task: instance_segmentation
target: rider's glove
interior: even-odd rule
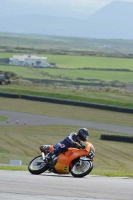
[[[81,148],[83,149],[87,148],[86,147],[83,142],[84,141],[80,141]]]
[[[82,145],[82,149],[85,149],[86,147],[83,143]]]
[[[72,143],[74,144],[74,146],[78,147],[76,148],[81,148],[81,145],[77,142]]]

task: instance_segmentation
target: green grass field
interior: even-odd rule
[[[80,51],[80,50],[85,51],[100,52],[104,52],[105,54],[109,53],[113,53],[115,55],[117,54],[119,57],[122,53],[123,54],[133,53],[133,40],[111,39],[100,39],[71,37],[46,36],[40,35],[15,34],[5,33],[0,33],[0,42],[1,50],[5,50],[5,46],[11,50],[14,48],[18,48],[19,51],[22,47],[26,48],[37,49],[53,49],[63,51],[61,50],[69,51],[73,50]],[[109,45],[109,48],[104,47]]]
[[[84,79],[79,81],[85,81],[85,78],[87,82],[89,79],[92,80],[103,81],[117,81],[115,80],[125,83],[129,83],[133,81],[133,72],[123,72],[109,71],[105,71],[87,70],[77,70],[61,69],[57,69],[49,68],[51,69],[45,68],[47,69],[38,68],[40,69],[28,67],[9,66],[2,66],[1,64],[0,69],[0,70],[5,71],[11,71],[19,76],[23,77],[23,78],[42,79],[48,79],[53,80],[51,79],[62,80],[70,80],[75,81],[80,79]]]
[[[73,56],[59,55],[41,54],[35,54],[38,56],[43,57],[47,57],[47,61],[51,63],[56,63],[58,67],[75,68],[81,68],[85,67],[96,68],[106,68],[117,69],[115,68],[122,69],[128,69],[133,70],[133,64],[132,66],[133,60],[133,59],[125,58],[115,58],[90,56]],[[24,53],[2,53],[1,51],[0,56],[0,58],[12,58],[14,54],[15,55],[24,55]]]
[[[133,107],[133,103],[132,96],[133,98],[133,93],[126,92],[125,85],[129,83],[133,83],[133,72],[119,71],[105,71],[110,68],[110,69],[114,70],[117,68],[133,70],[132,59],[116,58],[93,57],[85,56],[67,56],[51,55],[47,55],[48,59],[51,59],[50,62],[54,62],[61,67],[65,67],[65,69],[61,68],[56,69],[42,68],[23,67],[17,66],[10,66],[0,65],[0,70],[13,72],[23,79],[23,78],[30,79],[38,79],[38,85],[27,81],[20,80],[16,83],[10,85],[0,86],[0,91],[11,92],[16,93],[45,96],[50,97],[67,99],[79,101],[90,102],[102,104],[112,105],[126,107]],[[79,65],[81,68],[87,66],[88,62],[91,67],[99,70],[90,70],[78,69]],[[1,53],[0,56],[1,58],[8,57],[12,57],[13,54]],[[99,67],[106,69],[100,71]],[[39,82],[41,80],[46,82]],[[51,81],[48,84],[47,81]],[[39,56],[44,56],[43,54]],[[82,61],[82,66],[80,65]]]
[[[69,133],[73,131],[77,131],[80,127],[68,126],[57,125],[39,126],[30,126],[26,125],[20,126],[6,126],[6,120],[5,125],[0,127],[0,163],[9,164],[10,159],[17,159],[22,160],[22,164],[27,166],[31,159],[36,156],[40,154],[39,150],[39,146],[43,144],[53,144],[61,140]],[[48,103],[29,101],[17,99],[0,98],[1,110],[10,110],[19,112],[24,112],[37,114],[63,117],[93,121],[115,124],[131,125],[133,120],[133,115],[116,112],[98,110],[96,109],[84,108],[80,107],[54,104]],[[112,132],[93,130],[95,129],[90,129],[90,134],[89,141],[92,142],[95,147],[96,151],[94,162],[94,168],[92,174],[97,174],[111,176],[128,176],[133,177],[133,172],[132,170],[133,166],[132,157],[133,145],[128,143],[119,142],[105,141],[100,140],[100,134],[118,134]],[[21,170],[27,170],[27,167],[9,167],[8,169]],[[7,169],[7,167],[8,166],[0,166],[0,169]],[[4,117],[6,118],[8,116],[1,116]]]
[[[49,73],[51,75],[50,78],[52,77],[52,79],[62,79],[78,80],[80,78],[88,80],[91,79],[91,80],[95,79],[103,81],[114,81],[116,80],[124,83],[128,82],[132,82],[133,78],[133,72],[117,72],[116,74],[116,71],[111,72],[111,71],[103,71],[85,70],[74,70],[64,69],[66,70],[58,69],[43,69],[42,72]],[[44,78],[48,79],[50,77],[46,75],[47,76],[44,75]],[[81,83],[81,80],[80,81]]]
[[[48,86],[50,85],[45,85],[31,84],[24,81],[20,81],[19,83],[1,86],[0,87],[0,91],[2,92],[6,92],[20,94],[24,94],[36,96],[41,96],[55,98],[66,99],[71,100],[84,102],[88,102],[102,104],[118,106],[123,107],[128,107],[133,108],[133,93],[131,93],[121,90],[108,88],[102,89],[97,88],[93,87],[91,88],[69,87],[64,85],[64,87],[54,85]]]
[[[105,57],[83,56],[62,56],[46,55],[48,62],[53,62],[57,63],[57,67],[59,64],[59,67],[63,67],[72,68],[70,67],[77,68],[89,67],[92,68],[111,68],[116,69],[114,68],[124,69],[128,69],[133,70],[133,64],[132,66],[133,60],[133,59],[121,58],[109,58]]]
[[[39,55],[42,56],[47,56],[50,62],[55,62],[59,66],[64,68],[53,69],[45,68],[46,69],[40,68],[24,67],[14,66],[10,66],[0,65],[0,70],[14,72],[17,76],[28,79],[35,79],[42,80],[46,81],[46,83],[41,83],[37,85],[29,82],[24,81],[20,81],[15,84],[8,85],[4,86],[0,86],[0,91],[14,92],[15,93],[19,91],[24,94],[28,94],[28,91],[32,95],[41,95],[56,98],[70,99],[79,101],[92,102],[96,103],[127,107],[133,107],[133,103],[132,98],[133,94],[125,91],[125,85],[129,83],[133,83],[133,72],[119,71],[106,71],[106,69],[110,69],[114,70],[117,68],[133,70],[132,59],[116,58],[93,57],[85,56],[70,56],[48,55]],[[7,57],[8,58],[13,56],[13,54],[5,53],[0,53],[1,58]],[[85,67],[88,66],[99,70],[90,70],[78,69],[78,67]],[[55,81],[48,84],[47,86],[47,81]],[[105,68],[105,71],[100,69],[98,68]],[[70,82],[75,82],[75,86]],[[58,81],[62,81],[61,83],[56,82]],[[61,85],[61,87],[58,86]]]

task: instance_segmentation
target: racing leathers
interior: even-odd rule
[[[58,143],[54,145],[54,150],[52,152],[48,153],[46,157],[47,159],[51,159],[52,155],[56,154],[57,156],[60,152],[61,153],[65,152],[68,148],[72,147],[77,148],[81,147],[81,145],[83,145],[81,140],[80,139],[77,135],[77,133],[73,132],[71,133],[67,136],[66,137],[65,139]]]

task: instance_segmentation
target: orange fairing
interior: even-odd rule
[[[87,156],[89,151],[90,151],[91,147],[92,148],[94,152],[95,150],[92,144],[88,142],[86,144],[86,149],[82,149],[70,148],[63,154],[60,154],[59,159],[58,157],[58,162],[56,163],[55,168],[57,172],[57,173],[62,174],[60,173],[64,174],[68,174],[69,172],[69,167],[71,166],[71,162],[75,159],[81,156]]]
[[[89,142],[85,142],[86,150],[89,152],[91,148],[94,152],[95,154],[95,149],[93,145]]]
[[[56,173],[61,174],[69,174],[70,173],[69,170],[69,166],[62,163],[57,162],[57,164],[55,166]]]
[[[69,172],[69,167],[71,164],[72,160],[77,159],[75,158],[82,156],[80,155],[85,155],[85,152],[81,153],[82,151],[86,151],[87,152],[86,155],[88,155],[88,152],[85,150],[81,150],[73,148],[69,148],[68,151],[63,154],[60,154],[59,159],[58,157],[58,162],[56,163],[55,168],[57,172],[57,173],[62,174],[68,174]]]

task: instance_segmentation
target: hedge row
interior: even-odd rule
[[[101,140],[106,140],[113,141],[122,142],[133,143],[133,137],[129,136],[125,136],[113,135],[103,135],[105,134],[101,135],[101,139],[100,137]]]
[[[19,98],[28,100],[39,101],[53,103],[55,103],[69,105],[79,106],[86,107],[94,108],[98,109],[114,111],[126,113],[133,113],[133,109],[131,108],[120,107],[116,106],[112,106],[99,104],[83,102],[76,101],[70,100],[66,100],[55,98],[44,97],[38,96],[26,95],[22,94],[24,95],[15,94],[0,92],[0,96],[4,97],[13,98]]]

